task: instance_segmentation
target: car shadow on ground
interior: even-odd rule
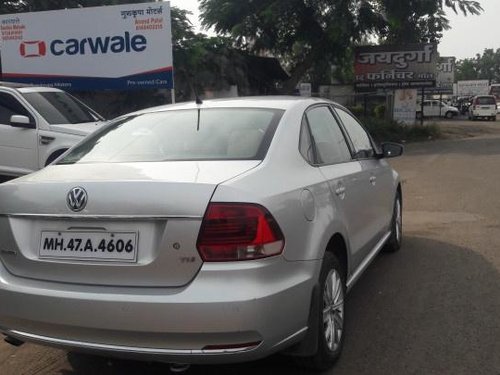
[[[500,374],[500,289],[500,275],[496,268],[473,250],[430,239],[406,236],[404,245],[400,252],[393,254],[380,254],[353,289],[348,298],[346,325],[347,334],[343,355],[333,369],[326,373],[337,374]],[[68,353],[67,358],[72,369],[58,372],[62,375],[89,374],[169,374],[169,366],[165,364],[109,359],[84,354]],[[231,375],[260,374],[279,374],[296,375],[313,373],[297,366],[292,359],[276,355],[264,360],[246,364],[215,366],[191,366],[186,375],[211,374]]]

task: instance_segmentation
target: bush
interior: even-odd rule
[[[355,115],[353,116],[359,117],[363,117],[364,115],[364,110],[363,106],[359,105],[353,107],[349,107],[349,110]]]
[[[384,105],[378,105],[374,108],[373,113],[374,111],[374,115],[377,119],[381,119],[385,118],[386,108],[386,106]]]
[[[441,133],[439,127],[435,124],[430,124],[422,126],[420,125],[405,125],[392,120],[379,119],[372,117],[368,117],[361,120],[374,139],[378,142],[414,142],[441,138]]]

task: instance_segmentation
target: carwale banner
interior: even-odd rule
[[[88,90],[111,89],[120,90],[158,88],[173,89],[173,66],[171,32],[170,2],[146,3],[70,9],[40,12],[12,14],[0,16],[0,34],[3,80],[47,86],[70,90]]]
[[[410,44],[403,46],[388,45],[359,47],[355,49],[355,85],[356,91],[375,91],[379,89],[400,89],[431,88],[436,85],[436,68],[438,57],[437,44]]]

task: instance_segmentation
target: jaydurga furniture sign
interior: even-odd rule
[[[42,12],[14,14],[0,16],[0,34],[3,80],[36,84],[72,90],[113,89],[173,88],[173,71],[170,8],[169,2],[151,3],[72,9]]]
[[[380,46],[358,47],[355,51],[355,87],[357,91],[371,91],[379,89],[389,89],[434,87],[436,83],[436,66],[438,57],[437,44],[410,44],[403,47],[399,46]]]

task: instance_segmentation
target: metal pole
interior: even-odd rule
[[[366,119],[367,115],[367,94],[364,94],[364,116]]]
[[[175,90],[173,87],[171,90],[171,103],[174,104],[175,104]]]
[[[421,119],[420,123],[422,127],[424,123],[424,99],[425,89],[426,88],[422,87],[421,94]]]
[[[439,103],[440,107],[439,117],[441,117],[442,113],[442,92],[440,92],[440,101],[439,99],[440,105]]]

